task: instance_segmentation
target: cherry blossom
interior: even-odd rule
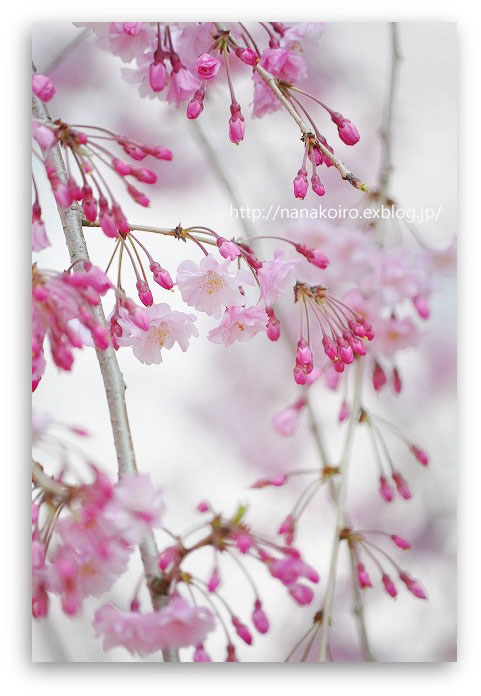
[[[199,264],[189,260],[183,261],[177,269],[177,283],[183,299],[187,304],[216,318],[220,318],[222,307],[228,307],[243,304],[245,300],[240,290],[241,285],[253,285],[254,281],[250,273],[245,270],[230,270],[230,261],[219,262],[209,253]]]
[[[172,310],[167,303],[160,303],[146,308],[145,312],[149,327],[144,331],[130,318],[124,310],[120,311],[118,322],[121,332],[117,339],[119,346],[132,346],[135,357],[141,362],[148,365],[162,363],[162,349],[170,349],[177,343],[183,352],[187,350],[190,338],[198,336],[198,332],[194,324],[196,320],[195,315]]]
[[[211,330],[208,335],[209,340],[214,343],[222,343],[227,347],[236,341],[242,342],[249,340],[258,333],[265,330],[268,322],[268,316],[265,310],[261,307],[250,307],[246,308],[233,306],[226,309],[220,325],[216,328]]]
[[[276,302],[288,287],[294,285],[294,272],[301,262],[297,259],[284,260],[284,252],[280,250],[275,250],[273,261],[265,261],[258,272],[258,276],[262,298],[266,305],[269,306]]]

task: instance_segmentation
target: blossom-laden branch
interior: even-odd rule
[[[113,348],[111,343],[104,351],[96,347],[96,351],[107,400],[118,465],[119,474],[132,474],[137,472],[137,468],[125,397],[126,386]],[[77,263],[82,266],[89,261],[88,249],[82,232],[82,213],[76,202],[67,208],[57,206],[72,264]],[[150,531],[139,546],[146,579],[154,609],[160,609],[165,602],[165,597],[159,593],[159,588],[162,584],[162,575],[158,567],[158,549],[153,535]],[[50,153],[57,173],[61,181],[66,184],[69,179],[59,145],[55,144]],[[35,117],[43,121],[51,121],[47,107],[37,96],[32,95],[32,112]],[[106,322],[102,306],[100,305],[91,309],[92,315],[97,324],[106,328]],[[178,661],[178,652],[165,649],[163,656],[165,661]]]

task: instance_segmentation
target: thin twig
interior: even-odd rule
[[[381,202],[385,199],[393,167],[392,150],[393,117],[394,113],[394,104],[398,85],[401,56],[400,52],[397,22],[390,23],[391,41],[391,66],[389,84],[385,107],[384,122],[381,131],[381,136],[383,143],[378,190],[379,198]]]
[[[351,452],[354,432],[358,421],[362,387],[362,361],[357,358],[355,369],[355,384],[351,415],[349,420],[343,452],[339,467],[340,481],[337,492],[337,512],[334,536],[332,545],[330,565],[323,608],[323,622],[320,635],[320,662],[326,662],[328,645],[329,625],[333,604],[340,544],[340,534],[345,525],[345,507],[347,495]]]

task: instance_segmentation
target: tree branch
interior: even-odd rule
[[[113,347],[111,343],[106,350],[95,349],[104,385],[110,417],[119,473],[137,473],[137,468],[125,398],[126,387]],[[81,261],[89,261],[88,251],[82,229],[82,213],[77,203],[66,209],[58,207],[59,214],[72,264],[78,260],[77,268],[83,268]],[[139,546],[147,584],[154,610],[159,610],[166,602],[166,595],[161,592],[163,576],[158,567],[158,549],[152,531]],[[67,171],[59,144],[51,149],[49,154],[62,181],[67,182]],[[38,119],[51,121],[47,106],[32,94],[32,113]],[[92,308],[92,314],[96,322],[108,330],[103,309],[101,305]],[[179,662],[177,651],[163,651],[164,661]]]

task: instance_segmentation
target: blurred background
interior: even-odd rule
[[[226,349],[204,339],[216,322],[199,313],[197,323],[200,335],[184,354],[177,348],[166,352],[160,366],[142,366],[127,348],[117,354],[126,381],[129,415],[139,468],[164,489],[166,507],[165,526],[179,533],[200,519],[194,508],[204,498],[229,515],[240,501],[249,505],[248,517],[254,528],[273,535],[302,489],[296,480],[281,489],[249,490],[250,483],[265,475],[319,464],[305,417],[292,440],[281,438],[271,426],[272,416],[299,396],[291,376],[292,357],[287,340],[269,345],[265,336]],[[187,120],[183,109],[140,98],[136,88],[122,81],[120,60],[100,50],[89,33],[58,62],[58,58],[81,31],[66,22],[33,25],[33,59],[39,72],[48,72],[58,89],[50,107],[52,116],[74,124],[97,124],[149,144],[162,144],[173,150],[174,162],[153,162],[159,180],[149,191],[153,203],[148,210],[125,201],[124,208],[130,222],[163,227],[204,225],[227,237],[245,235],[242,221],[231,216],[231,205],[297,207],[291,184],[303,158],[297,128],[283,111],[251,120],[252,86],[248,69],[235,72],[236,93],[246,119],[246,140],[236,148],[228,139],[229,102],[225,83],[216,80],[198,124]],[[380,528],[410,538],[414,548],[402,558],[405,568],[427,588],[430,601],[421,603],[403,589],[394,602],[377,586],[363,594],[367,628],[375,660],[389,662],[435,662],[456,660],[456,280],[444,279],[432,301],[432,318],[425,324],[419,349],[403,351],[398,360],[405,386],[399,398],[386,390],[368,399],[366,405],[398,425],[411,439],[428,449],[432,462],[427,470],[414,463],[407,449],[391,442],[398,467],[409,479],[414,495],[408,502],[397,498],[388,506],[378,497],[376,471],[366,432],[357,429],[347,503],[358,528]],[[401,23],[399,27],[402,61],[394,125],[394,169],[390,190],[403,208],[443,207],[437,221],[417,225],[425,242],[439,250],[448,246],[456,232],[456,25],[447,23]],[[357,125],[362,141],[353,149],[338,142],[323,115],[319,118],[338,155],[368,184],[376,181],[380,156],[380,128],[390,65],[390,33],[386,23],[335,23],[325,25],[319,45],[306,48],[310,90]],[[321,579],[313,605],[301,609],[288,598],[284,588],[259,567],[251,567],[271,622],[271,632],[238,650],[242,661],[282,662],[295,642],[308,628],[325,591],[334,517],[327,491],[322,488],[302,518],[297,543],[307,560],[319,570]],[[116,476],[115,456],[102,383],[93,350],[77,351],[73,373],[60,373],[50,361],[34,397],[34,407],[60,421],[85,427],[92,435],[82,446],[98,464]],[[35,661],[138,661],[121,648],[103,654],[90,626],[97,601],[86,601],[82,617],[73,621],[63,615],[54,598],[49,618],[33,625],[33,657]],[[356,661],[362,659],[353,613],[349,558],[341,553],[331,634],[331,650],[335,661]],[[70,265],[63,234],[45,176],[35,171],[45,223],[53,246],[36,255],[40,267],[61,270]],[[312,390],[316,413],[325,433],[331,459],[338,460],[344,432],[337,422],[341,393],[332,393],[320,381]],[[227,558],[222,566],[225,599],[233,601],[241,616],[250,616],[253,602],[250,587]],[[326,192],[322,205],[355,207],[361,196],[332,169],[322,171]],[[151,252],[172,274],[187,249],[171,239],[142,237]],[[129,570],[104,598],[126,607],[142,567],[136,555]],[[111,242],[96,229],[85,231],[92,261],[104,268],[111,254]],[[261,235],[296,233],[296,223],[284,221],[257,221],[253,227]],[[224,640],[219,630],[205,644],[214,660],[224,660]],[[204,577],[212,566],[211,554],[193,561],[191,568]],[[176,291],[155,296],[176,309],[187,311]],[[212,161],[212,152],[237,199],[233,202]],[[309,223],[310,239],[325,233],[322,221]],[[316,206],[320,201],[311,194],[300,206]],[[261,250],[268,259],[275,247],[268,241]],[[169,544],[168,537],[159,535],[159,544]],[[125,288],[135,298],[133,284]],[[188,258],[199,259],[189,248]]]

